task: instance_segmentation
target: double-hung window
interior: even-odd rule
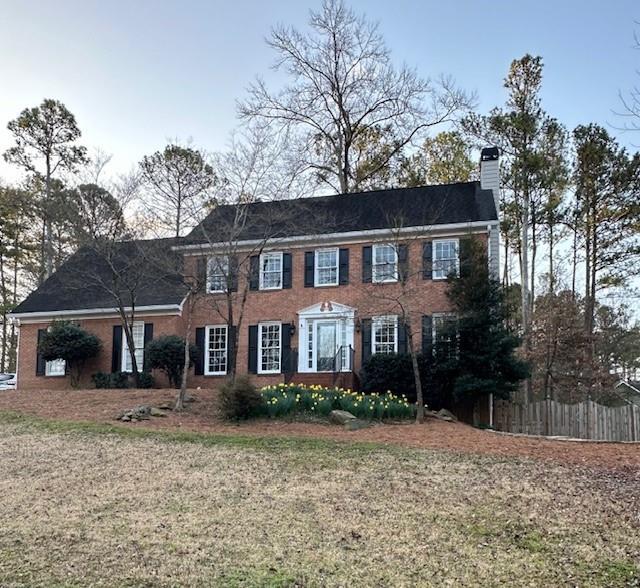
[[[228,357],[228,329],[225,324],[220,326],[207,326],[207,333],[205,367],[205,373],[208,375],[223,375],[227,373]]]
[[[398,281],[398,258],[397,251],[394,245],[390,244],[374,244],[372,250],[372,281],[378,283]]]
[[[258,326],[259,331],[258,336],[258,373],[279,373],[281,370],[281,323],[263,323]]]
[[[432,341],[435,352],[440,356],[453,357],[458,353],[458,322],[457,315],[450,313],[443,313],[441,314],[434,314],[432,318]]]
[[[446,240],[435,240],[433,243],[433,279],[445,279],[450,275],[459,275],[459,243],[458,239],[448,239]]]
[[[217,293],[226,292],[227,288],[227,280],[229,269],[229,258],[226,256],[213,256],[208,259],[207,266],[207,291],[211,293]]]
[[[281,289],[283,282],[282,273],[283,275],[283,256],[282,252],[270,252],[261,254],[260,259],[260,274],[259,278],[261,290],[276,289]]]
[[[384,316],[382,317],[374,317],[372,320],[372,354],[386,354],[397,353],[398,345],[398,320],[397,316]]]
[[[56,359],[45,362],[45,376],[64,376],[66,372],[66,363],[64,359]]]
[[[338,285],[338,249],[323,249],[315,251],[315,286],[333,286]]]
[[[138,371],[143,370],[144,356],[144,322],[140,321],[135,321],[131,327],[133,342],[134,342],[136,363]],[[131,357],[127,340],[126,335],[123,329],[122,338],[123,336],[122,349],[122,371],[129,373],[133,371]]]

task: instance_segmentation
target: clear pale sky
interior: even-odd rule
[[[27,106],[36,106],[46,97],[62,100],[75,115],[83,133],[82,143],[114,154],[111,171],[126,171],[144,155],[162,147],[169,138],[192,139],[195,144],[209,150],[223,149],[235,124],[235,101],[257,73],[272,79],[269,66],[273,57],[263,42],[273,24],[280,22],[304,27],[310,8],[319,6],[319,2],[285,0],[245,1],[56,0],[0,0],[0,152],[11,144],[5,124]],[[461,87],[478,93],[480,112],[505,102],[502,82],[511,60],[528,52],[545,58],[544,108],[571,128],[582,122],[621,123],[612,112],[619,106],[617,93],[633,85],[640,65],[640,51],[633,49],[634,20],[640,20],[639,0],[540,0],[376,1],[352,0],[351,7],[377,21],[395,59],[413,65],[424,77],[445,73],[453,75]],[[626,145],[640,144],[640,137],[615,132]],[[16,173],[0,160],[0,178],[11,179]]]

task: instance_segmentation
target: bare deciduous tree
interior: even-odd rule
[[[357,15],[340,0],[325,0],[320,11],[311,11],[309,23],[311,31],[306,34],[292,27],[280,26],[273,29],[267,45],[277,53],[274,69],[288,75],[291,81],[279,91],[273,91],[260,78],[249,88],[249,97],[239,104],[240,115],[246,119],[256,119],[289,128],[308,167],[322,182],[338,192],[356,191],[386,169],[390,160],[412,141],[423,138],[428,131],[452,119],[469,104],[469,98],[455,86],[451,79],[443,77],[436,81],[423,79],[411,68],[404,66],[398,68],[393,65],[390,53],[375,23]],[[383,128],[389,139],[376,142],[378,154],[367,153],[366,159],[374,165],[358,166],[359,150],[372,147],[366,139],[371,130]]]

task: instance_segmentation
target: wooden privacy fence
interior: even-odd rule
[[[494,409],[494,427],[501,431],[536,435],[559,436],[606,441],[640,441],[640,407],[632,404],[616,407],[604,406],[592,401],[585,401],[575,404],[565,404],[552,400],[547,400],[526,404],[521,404],[506,402],[496,402]]]

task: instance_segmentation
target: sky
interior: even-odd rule
[[[223,150],[236,123],[236,100],[243,97],[247,86],[256,75],[278,82],[270,68],[273,58],[264,41],[274,23],[283,23],[305,28],[309,10],[319,6],[320,0],[219,1],[81,0],[0,0],[0,153],[12,144],[5,124],[26,107],[35,106],[45,98],[59,99],[73,112],[82,131],[82,144],[112,154],[111,173],[126,172],[145,155],[162,148],[170,139],[188,140],[207,150]],[[462,88],[477,93],[480,113],[505,102],[502,81],[512,60],[528,52],[543,57],[545,65],[542,96],[544,109],[571,128],[580,123],[598,122],[609,126],[626,146],[640,145],[640,138],[615,130],[622,122],[613,112],[620,104],[617,92],[627,90],[635,83],[640,65],[640,51],[633,48],[634,27],[640,32],[640,2],[636,0],[526,0],[375,1],[351,0],[350,6],[377,21],[396,61],[414,66],[423,77],[451,74]],[[13,180],[18,172],[0,160],[0,179]]]

